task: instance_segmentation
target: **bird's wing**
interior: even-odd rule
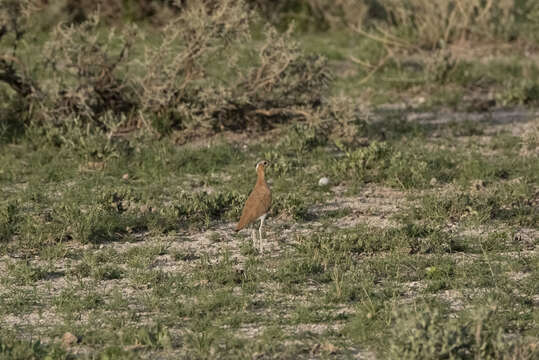
[[[268,212],[269,208],[271,204],[271,194],[268,189],[264,189],[261,191],[255,191],[259,189],[255,189],[249,196],[247,200],[243,209],[242,214],[238,223],[235,230],[240,230],[250,223],[256,220],[263,215]]]

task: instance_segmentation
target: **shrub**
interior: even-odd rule
[[[227,61],[218,65],[231,73],[228,79],[222,79],[211,71],[208,64],[220,61],[223,52],[233,51],[239,40],[249,39],[248,20],[242,7],[234,5],[233,15],[204,15],[204,10],[194,9],[197,13],[189,16],[191,24],[184,25],[193,31],[178,31],[177,25],[166,30],[163,42],[158,48],[150,49],[144,67],[150,69],[145,77],[139,79],[142,111],[146,114],[155,114],[154,119],[169,119],[168,125],[174,128],[204,128],[214,131],[222,129],[240,129],[254,125],[262,126],[277,121],[306,116],[303,108],[309,109],[321,101],[321,96],[325,92],[330,76],[323,58],[304,55],[296,42],[291,39],[291,30],[281,35],[271,27],[266,28],[267,38],[257,51],[248,51],[244,56],[249,65],[238,66],[238,57],[231,54]],[[205,16],[211,17],[205,28],[199,22]],[[180,45],[180,52],[167,50]],[[181,48],[186,43],[191,45]]]
[[[227,105],[225,97],[231,92],[209,74],[208,68],[212,63],[221,62],[219,55],[241,40],[247,40],[249,36],[249,14],[241,1],[224,1],[212,12],[209,6],[210,1],[197,3],[186,10],[184,14],[172,20],[163,30],[163,36],[156,46],[146,46],[144,50],[144,58],[135,61],[142,76],[135,75],[134,80],[138,89],[138,99],[143,116],[149,116],[155,125],[159,121],[162,128],[167,131],[173,128],[182,128],[211,118],[215,111],[206,106],[222,107]]]
[[[385,10],[386,16],[382,19],[369,23],[375,30],[374,37],[383,40],[387,45],[395,47],[433,49],[452,43],[468,40],[500,39],[505,40],[528,36],[519,22],[534,22],[529,17],[535,15],[539,9],[536,3],[532,1],[484,1],[480,0],[466,1],[457,0],[447,1],[430,1],[426,0],[412,1],[380,0],[380,4]],[[361,23],[354,26],[357,32],[365,33],[366,27]]]
[[[119,115],[127,115],[133,112],[137,107],[135,95],[129,79],[124,76],[128,71],[128,55],[134,41],[135,30],[131,28],[120,33],[112,29],[108,32],[107,36],[100,32],[100,19],[95,14],[92,18],[78,26],[60,26],[56,28],[51,40],[47,42],[44,49],[45,65],[45,74],[48,80],[42,80],[43,97],[36,100],[40,107],[40,111],[35,120],[61,125],[76,117],[102,129],[106,128],[103,118],[110,114],[116,117],[120,122],[123,118]]]
[[[361,147],[349,150],[341,144],[338,144],[344,152],[344,158],[335,161],[331,166],[331,171],[337,176],[349,175],[364,181],[372,181],[379,180],[380,177],[384,177],[384,171],[388,168],[391,156],[395,153],[395,150],[385,142],[374,141],[367,147]]]
[[[124,21],[135,21],[148,20],[155,23],[159,23],[163,21],[168,17],[181,10],[182,1],[154,0],[135,0],[113,1],[100,1],[98,5],[94,0],[64,0],[62,6],[62,12],[66,14],[69,21],[75,23],[81,23],[91,18],[93,13],[99,8],[107,22],[112,24]]]
[[[376,59],[372,61],[372,53],[368,53],[363,59],[352,59],[367,71],[366,80],[375,73],[395,65],[400,67],[405,65],[399,61],[403,56],[416,55],[412,60],[421,72],[421,76],[414,79],[414,82],[446,84],[460,64],[458,58],[453,56],[455,47],[464,44],[490,44],[498,42],[508,42],[518,40],[524,43],[532,44],[536,42],[539,19],[539,2],[511,0],[504,1],[482,0],[465,1],[461,0],[413,0],[379,0],[378,5],[377,16],[373,16],[374,6],[355,22],[350,23],[350,28],[361,37],[366,38],[375,43],[382,49]],[[403,79],[401,86],[409,86],[409,79]]]
[[[411,313],[401,312],[394,315],[395,323],[391,330],[389,353],[391,359],[514,359],[518,358],[531,359],[536,353],[535,346],[522,344],[514,340],[508,340],[501,331],[495,331],[500,328],[494,325],[496,314],[492,309],[480,308],[470,321],[466,322],[461,319],[448,319],[436,309],[428,308],[420,313]]]
[[[29,7],[27,2],[15,0],[0,0],[0,47],[3,51],[0,54],[0,140],[10,140],[17,135],[21,134],[24,126],[28,117],[29,105],[27,101],[27,97],[36,91],[36,84],[29,76],[27,67],[21,61],[17,56],[20,47],[27,30],[28,23]]]
[[[19,209],[15,203],[7,203],[9,204],[0,206],[0,242],[6,242],[10,240],[17,230],[17,226],[19,214]]]
[[[240,129],[250,126],[267,126],[274,122],[300,117],[305,118],[318,106],[330,80],[325,58],[305,55],[291,36],[291,29],[282,34],[267,25],[265,39],[256,46],[247,47],[242,44],[250,40],[252,25],[261,21],[241,0],[230,0],[219,2],[207,0],[188,4],[158,35],[129,26],[118,29],[103,27],[99,15],[95,14],[79,24],[59,25],[43,47],[33,44],[44,56],[32,62],[33,71],[23,71],[29,66],[17,57],[24,33],[23,5],[10,5],[12,9],[4,18],[21,25],[4,27],[13,48],[13,62],[6,56],[0,57],[0,81],[8,85],[14,92],[13,98],[25,100],[27,121],[34,125],[60,128],[64,133],[74,125],[100,128],[109,136],[135,129],[143,129],[164,134],[176,129],[211,132],[227,129]]]
[[[180,198],[175,207],[179,219],[185,223],[192,223],[198,225],[208,225],[211,221],[221,219],[224,217],[238,216],[242,205],[246,197],[235,192],[221,192],[216,194],[198,193],[181,193]]]
[[[376,16],[379,8],[377,1],[337,0],[330,1],[325,0],[248,0],[252,5],[266,17],[276,25],[282,27],[286,27],[291,21],[295,21],[302,30],[324,30],[329,28],[340,29],[350,24],[355,24],[359,21],[363,21],[369,16]]]
[[[304,220],[308,219],[309,215],[308,208],[308,204],[299,195],[288,193],[290,194],[282,195],[278,194],[273,198],[271,212],[272,216],[287,217],[292,218],[296,220]]]
[[[10,334],[2,334],[0,337],[0,358],[5,359],[69,359],[71,358],[63,348],[58,344],[49,345],[41,342],[40,340],[22,340],[16,339],[16,337]]]

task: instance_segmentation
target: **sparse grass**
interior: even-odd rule
[[[23,341],[15,340],[10,336],[2,334],[0,337],[0,358],[5,359],[23,360],[24,359],[42,359],[46,358],[57,359],[74,359],[67,352],[58,345],[50,346],[43,344],[38,340],[32,341]]]
[[[533,143],[517,134],[489,133],[489,123],[414,123],[389,113],[385,121],[351,124],[371,139],[368,145],[348,145],[327,136],[320,129],[297,125],[281,128],[279,141],[245,143],[223,140],[209,147],[175,146],[165,140],[120,146],[113,142],[111,155],[98,159],[44,142],[37,153],[31,140],[4,146],[12,151],[2,152],[0,180],[3,191],[0,253],[2,257],[0,305],[4,328],[22,339],[31,334],[42,343],[9,342],[4,351],[33,351],[38,358],[56,350],[63,356],[155,357],[233,358],[244,354],[283,357],[348,357],[358,352],[381,357],[427,357],[442,350],[459,358],[478,353],[484,357],[533,358],[536,353],[537,242],[537,164],[520,152]],[[232,234],[231,228],[256,177],[252,165],[263,156],[275,163],[267,175],[274,192],[274,205],[266,233],[273,250],[261,256],[252,246],[249,233]],[[359,214],[354,208],[320,211],[316,207],[339,200],[334,184],[347,189],[346,194],[361,204],[366,188],[388,186],[403,192],[403,204],[387,215],[394,225],[383,227],[362,221],[346,226],[333,224]],[[67,349],[59,345],[64,332],[72,332],[80,341]],[[333,183],[329,188],[316,186],[320,175],[327,174]],[[360,215],[378,219],[385,212],[361,210]]]
[[[237,66],[243,69],[244,84],[222,94],[228,101],[212,103],[225,111],[219,116],[198,113],[214,129],[189,127],[198,138],[194,142],[170,103],[161,107],[149,121],[126,135],[105,111],[102,126],[90,126],[80,117],[58,117],[65,127],[45,127],[17,117],[20,112],[9,90],[0,110],[0,358],[196,359],[279,358],[437,358],[532,359],[538,357],[539,205],[538,119],[534,112],[539,72],[535,62],[520,55],[526,44],[493,44],[484,51],[492,57],[466,53],[455,44],[443,50],[434,46],[431,59],[400,51],[372,72],[387,49],[375,39],[350,34],[343,28],[330,32],[273,34],[273,45],[292,52],[292,59],[261,51],[258,63],[246,55],[261,45],[260,27],[254,26],[253,38],[240,41]],[[266,175],[273,192],[273,206],[265,227],[266,253],[260,254],[252,245],[249,229],[236,233],[231,230],[257,177],[253,165],[263,157],[271,163]],[[228,132],[243,113],[234,106],[248,106],[285,94],[290,101],[289,87],[307,97],[299,108],[289,102],[277,113],[264,113],[250,133]],[[213,67],[199,68],[222,83],[230,81],[221,60]],[[491,101],[499,105],[522,105],[521,111],[477,114],[492,107]],[[284,83],[270,76],[276,70],[271,66],[289,64]],[[365,108],[356,97],[372,104],[406,102],[406,106]],[[309,53],[325,54],[330,63],[317,62]],[[325,83],[326,75],[321,66],[334,72],[334,83]],[[62,337],[69,332],[77,338],[72,344],[62,344]],[[476,113],[437,112],[440,106]],[[264,88],[266,80],[274,85],[270,98]],[[408,40],[419,34],[409,33],[392,33]],[[315,1],[311,10],[324,8],[325,1]],[[329,177],[329,185],[318,186],[321,176]],[[323,86],[312,88],[312,81],[324,80]],[[172,102],[186,99],[169,93]],[[227,48],[223,54],[232,56],[236,48]],[[283,43],[284,39],[297,40],[299,44]],[[215,95],[224,89],[208,87]],[[251,88],[253,97],[241,97]],[[112,38],[112,50],[120,50]],[[302,78],[313,74],[324,78]]]

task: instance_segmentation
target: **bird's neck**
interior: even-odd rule
[[[257,172],[257,183],[265,183],[265,178],[263,169],[259,169]]]

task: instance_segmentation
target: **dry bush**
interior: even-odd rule
[[[434,49],[449,43],[471,40],[511,40],[517,37],[530,37],[522,23],[533,24],[539,22],[539,3],[534,0],[367,0],[357,0],[249,0],[252,4],[275,23],[287,23],[293,20],[309,28],[335,28],[352,27],[362,32],[371,33],[388,41],[392,41],[404,46],[414,46],[424,49]],[[537,26],[531,28],[537,30]]]
[[[21,45],[25,40],[29,21],[29,16],[31,7],[29,2],[16,0],[0,0],[0,49],[3,49],[0,53],[0,140],[9,140],[18,135],[22,134],[29,118],[30,104],[29,98],[39,93],[39,88],[36,82],[30,75],[31,71],[30,66],[23,61],[19,55]]]
[[[417,47],[423,49],[434,49],[449,43],[464,41],[488,41],[499,40],[506,41],[521,38],[537,42],[537,36],[532,34],[538,29],[539,17],[539,2],[532,0],[247,0],[274,23],[282,25],[294,20],[304,29],[319,29],[352,27],[365,33],[408,47]]]
[[[464,44],[492,43],[513,40],[517,38],[529,39],[534,38],[525,31],[523,23],[532,24],[536,13],[539,13],[539,2],[519,0],[408,0],[404,1],[392,0],[379,0],[379,5],[384,9],[385,15],[376,19],[360,20],[355,24],[351,25],[351,29],[361,36],[368,38],[382,45],[383,50],[378,58],[372,61],[364,59],[350,58],[355,62],[367,70],[365,81],[387,64],[392,62],[401,67],[400,59],[410,59],[422,69],[423,77],[414,80],[442,84],[446,83],[451,73],[458,65],[460,59],[454,56],[454,46],[460,46]],[[401,81],[396,78],[392,81]]]
[[[227,127],[231,119],[240,125],[267,119],[286,119],[292,117],[308,118],[314,108],[321,104],[323,94],[326,92],[331,76],[328,70],[325,58],[314,55],[310,56],[303,54],[298,43],[291,38],[292,28],[283,34],[279,34],[275,29],[267,27],[265,41],[255,56],[256,64],[246,70],[238,69],[240,76],[231,87],[233,91],[228,102],[229,106],[216,112],[219,125]]]
[[[114,115],[129,114],[137,108],[135,93],[128,78],[124,75],[129,74],[129,52],[135,39],[136,32],[134,28],[124,29],[120,34],[113,29],[106,34],[100,30],[99,16],[95,15],[78,26],[57,26],[51,40],[47,42],[43,51],[45,76],[41,86],[45,94],[37,100],[40,120],[54,123],[63,122],[66,117],[73,116],[82,118],[103,128],[104,124],[100,117],[111,111]]]
[[[283,25],[283,23],[288,24],[292,19],[298,23],[304,24],[308,26],[310,24],[305,24],[313,21],[313,15],[309,6],[308,5],[307,0],[247,0],[251,7],[257,10],[263,17],[267,19],[273,24],[277,26]]]
[[[354,24],[354,30],[362,34],[371,32],[374,37],[394,46],[409,49],[416,48],[430,50],[442,47],[448,44],[474,40],[479,41],[510,40],[517,35],[518,20],[527,14],[536,12],[539,8],[539,4],[533,1],[497,0],[409,0],[404,1],[394,0],[380,0],[379,2],[387,14],[384,20],[369,23],[373,28],[366,29],[363,23]]]
[[[266,38],[260,42],[250,41],[250,30],[253,24],[262,21],[240,0],[185,2],[185,9],[165,27],[161,33],[146,33],[133,26],[124,26],[118,30],[103,26],[97,13],[81,24],[59,25],[42,48],[37,47],[40,56],[36,57],[33,65],[38,72],[24,72],[25,65],[15,66],[14,62],[0,63],[0,80],[14,89],[18,98],[24,98],[28,105],[28,114],[32,124],[50,129],[54,126],[71,132],[74,125],[95,127],[107,133],[140,128],[165,134],[175,129],[209,132],[263,125],[296,117],[308,118],[310,113],[320,104],[330,78],[324,58],[316,56],[306,56],[291,36],[291,30],[281,35],[269,25],[266,29]],[[14,45],[20,44],[15,35]],[[7,31],[16,34],[11,28]]]
[[[274,24],[287,26],[292,21],[297,22],[302,29],[341,29],[353,24],[361,23],[371,16],[376,16],[376,9],[379,9],[376,0],[368,0],[364,1],[352,0],[249,0],[247,1]]]
[[[34,85],[28,75],[27,69],[18,57],[18,51],[28,28],[29,2],[14,0],[0,0],[0,48],[4,49],[0,55],[0,81],[8,85],[14,91],[23,97],[28,96],[33,90]]]
[[[338,146],[344,145],[357,147],[365,145],[367,133],[368,116],[367,112],[358,105],[358,103],[349,97],[341,96],[330,98],[327,105],[324,109],[323,117],[327,123],[326,127],[330,129],[330,131]]]
[[[489,36],[496,33],[492,31],[495,27],[505,28],[511,25],[511,11],[514,6],[513,0],[492,1],[471,0],[455,0],[451,1],[441,0],[433,0],[409,1],[405,2],[393,0],[383,0],[384,4],[396,28],[406,32],[411,32],[416,45],[423,48],[432,49],[451,42],[456,42],[468,39],[472,36]]]
[[[247,40],[249,33],[249,15],[242,2],[227,0],[215,5],[211,1],[195,3],[178,17],[165,26],[162,39],[157,45],[149,44],[145,46],[144,57],[140,60],[136,60],[141,76],[135,75],[133,80],[137,83],[141,113],[150,117],[154,124],[159,123],[170,127],[183,128],[194,122],[203,122],[213,115],[208,106],[221,106],[219,99],[226,96],[226,90],[214,87],[216,83],[210,79],[207,67],[217,60],[221,53],[240,40]]]
[[[167,29],[162,43],[156,47],[147,47],[143,67],[150,70],[138,80],[141,88],[141,103],[144,114],[155,114],[154,121],[168,121],[168,125],[179,128],[240,129],[250,125],[297,117],[308,117],[308,110],[318,103],[326,89],[330,76],[323,58],[304,55],[296,42],[291,39],[291,30],[281,35],[271,27],[266,28],[266,39],[259,49],[244,49],[243,60],[252,64],[239,63],[241,55],[234,54],[240,42],[250,38],[248,12],[240,2],[223,2],[211,15],[200,6],[193,9],[197,13],[186,12],[186,18],[180,17],[178,21],[192,21],[182,26],[182,31],[173,23]],[[214,73],[216,64],[226,72],[222,77]],[[232,15],[223,10],[228,6],[234,6]]]
[[[62,8],[62,12],[66,15],[69,22],[77,23],[81,23],[90,19],[97,10],[99,10],[102,18],[107,24],[120,24],[126,20],[133,21],[149,20],[151,23],[158,24],[162,23],[181,10],[174,1],[162,0],[125,0],[121,1],[91,0],[63,0]],[[51,6],[58,0],[50,3]]]
[[[308,2],[314,14],[315,14],[332,28],[342,28],[352,24],[356,25],[365,23],[369,17],[376,16],[374,12],[376,6],[374,1],[341,0],[328,1],[326,0],[309,0]]]

